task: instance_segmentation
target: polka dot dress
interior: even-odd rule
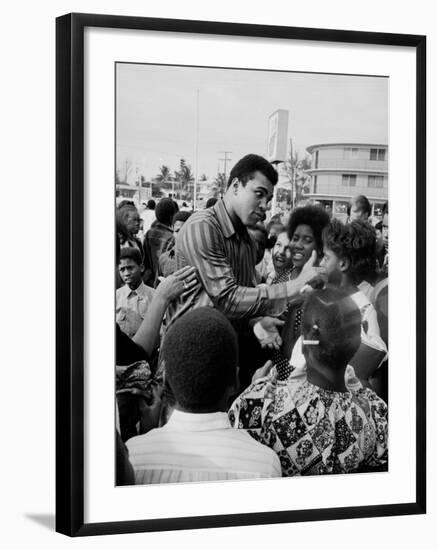
[[[277,380],[286,380],[290,375],[295,368],[290,365],[289,360],[280,350],[276,350],[273,355],[272,360],[277,372]],[[302,309],[298,308],[295,313],[294,330],[295,333],[299,333],[301,324],[302,313]]]
[[[289,360],[280,350],[276,350],[273,355],[272,360],[273,364],[276,368],[278,380],[286,380],[295,369],[290,365]],[[291,274],[293,269],[284,272],[278,275],[274,278],[273,283],[282,283],[291,280]],[[301,324],[302,310],[301,308],[297,308],[295,315],[294,330],[295,333],[299,333]],[[291,306],[287,306],[286,313],[288,314]]]

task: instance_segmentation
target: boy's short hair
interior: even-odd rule
[[[139,266],[143,265],[143,260],[140,252],[137,248],[133,247],[124,247],[120,249],[119,262],[120,265],[122,259],[123,260],[129,259],[133,261]]]
[[[244,186],[251,179],[257,171],[263,174],[270,182],[274,187],[278,180],[278,175],[272,164],[265,159],[265,158],[255,154],[248,154],[239,160],[232,169],[230,173],[226,188],[229,188],[234,178],[237,178]]]
[[[329,214],[321,207],[316,205],[308,205],[303,207],[299,207],[294,210],[289,218],[287,230],[289,239],[291,239],[296,229],[300,225],[308,225],[312,230],[316,244],[317,251],[321,254],[323,249],[322,231],[326,227],[330,220]]]
[[[156,206],[156,202],[152,199],[149,199],[147,202],[147,208],[151,210],[154,210]]]
[[[365,214],[367,213],[369,217],[371,214],[371,210],[372,208],[370,203],[366,196],[362,195],[358,195],[358,196],[353,197],[348,204],[347,209],[347,214],[349,218],[351,212],[351,208],[354,203],[355,204],[358,210]]]
[[[235,380],[238,351],[236,333],[227,318],[220,312],[210,307],[199,307],[185,314],[171,326],[164,340],[162,353],[165,364],[165,372],[166,380],[172,390],[178,404],[188,411],[197,412],[210,411],[218,404],[228,388],[232,386]]]
[[[165,225],[171,226],[172,220],[174,215],[176,211],[175,206],[175,201],[169,198],[162,198],[156,206],[155,210],[155,214],[157,221]]]
[[[341,289],[328,286],[324,289],[313,291],[304,302],[302,317],[302,331],[303,339],[317,341],[317,345],[310,346],[314,355],[321,363],[334,369],[344,367],[355,354],[361,344],[361,315],[359,309],[347,292]]]
[[[354,284],[359,284],[364,280],[373,281],[376,274],[377,257],[376,244],[376,230],[368,221],[356,220],[347,224],[342,224],[338,219],[333,219],[323,231],[323,238],[324,246],[334,252],[339,259],[347,258],[349,261],[349,268],[347,274]]]

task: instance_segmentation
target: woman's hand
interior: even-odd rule
[[[269,359],[263,366],[256,370],[252,377],[252,381],[251,382],[253,383],[259,379],[264,377],[268,375],[270,372],[273,366],[273,362]]]
[[[182,295],[183,296],[192,290],[193,287],[197,284],[196,269],[190,266],[187,266],[180,269],[169,276],[162,279],[157,289],[157,293],[163,297],[168,303]]]

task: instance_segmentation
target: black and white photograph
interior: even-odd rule
[[[115,63],[115,159],[113,188],[115,228],[115,319],[116,485],[135,485],[219,482],[301,476],[386,474],[389,470],[389,360],[388,339],[390,153],[388,76],[281,71],[121,62]]]

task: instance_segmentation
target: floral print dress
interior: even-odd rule
[[[297,383],[289,379],[285,381],[276,379],[274,375],[260,379],[247,388],[235,401],[229,411],[230,422],[235,428],[244,429],[255,439],[275,450],[280,459],[283,476],[351,473],[357,471],[361,466],[380,467],[387,464],[388,456],[388,430],[387,405],[371,390],[365,387],[353,392],[337,392],[325,390],[306,381]]]

